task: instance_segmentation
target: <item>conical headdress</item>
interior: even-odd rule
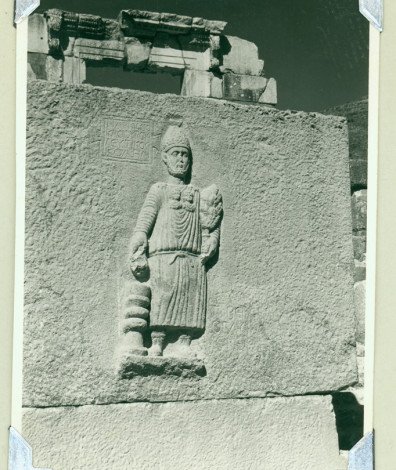
[[[162,151],[166,152],[173,147],[183,147],[190,151],[191,149],[189,140],[184,130],[180,127],[174,125],[170,125],[162,137],[161,145]]]

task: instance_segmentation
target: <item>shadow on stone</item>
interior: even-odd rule
[[[354,394],[349,392],[340,392],[335,394],[334,392],[332,401],[335,415],[340,450],[350,450],[363,436],[363,419],[364,409],[363,405],[359,404]]]
[[[119,358],[117,373],[120,379],[129,379],[138,376],[163,375],[169,375],[187,378],[198,378],[206,376],[206,369],[203,361],[198,359],[182,359],[170,357],[152,357],[132,355],[128,356],[124,355]]]

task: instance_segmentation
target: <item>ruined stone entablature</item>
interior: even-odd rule
[[[257,46],[253,43],[237,37],[224,35],[225,22],[168,13],[161,13],[137,10],[122,10],[116,20],[93,15],[70,12],[57,9],[51,9],[42,14],[33,14],[29,19],[29,74],[31,78],[38,78],[56,82],[80,84],[86,80],[86,61],[95,61],[110,66],[121,66],[126,70],[152,73],[165,72],[183,76],[181,91],[182,96],[206,97],[271,105],[277,105],[276,79],[264,77],[264,61],[259,58]]]

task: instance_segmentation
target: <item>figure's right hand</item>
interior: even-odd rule
[[[129,251],[129,256],[130,268],[135,278],[139,279],[145,276],[148,266],[146,254],[147,244],[148,246],[147,238],[146,234],[142,232],[136,232],[132,237],[130,242]]]
[[[143,232],[135,232],[132,237],[130,243],[129,248],[130,256],[133,256],[136,252],[141,251],[145,252],[146,249],[148,244],[147,237],[147,235]]]

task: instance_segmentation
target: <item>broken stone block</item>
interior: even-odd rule
[[[104,41],[80,38],[77,38],[74,45],[74,56],[81,59],[100,60],[108,59],[120,61],[124,60],[125,56],[125,45],[124,41],[110,40],[106,40]]]
[[[353,193],[352,198],[352,218],[353,230],[356,232],[365,231],[367,224],[367,190],[361,190]]]
[[[51,56],[47,56],[46,59],[46,63],[45,67],[46,73],[46,79],[51,82],[61,82],[63,77],[63,61],[59,59],[59,60],[54,58]]]
[[[86,78],[86,65],[84,60],[74,57],[65,57],[63,67],[63,82],[77,85],[85,82]]]
[[[191,70],[185,70],[181,92],[182,96],[211,97],[216,98],[222,98],[222,80],[210,72]]]
[[[259,59],[257,46],[252,42],[233,36],[225,36],[229,43],[229,52],[223,55],[223,63],[221,67],[221,72],[230,72],[241,75],[254,75],[258,76],[262,74],[264,66],[264,61]]]
[[[49,50],[48,41],[48,34],[47,23],[43,15],[39,14],[31,14],[28,19],[28,52],[48,54]]]
[[[174,403],[126,403],[115,405],[45,408],[24,408],[22,423],[23,435],[33,448],[35,465],[60,470],[79,469],[135,469],[144,470],[197,469],[204,470],[227,469],[239,470],[254,469],[277,470],[346,470],[345,460],[339,455],[336,425],[331,396],[282,397],[262,399],[258,398],[233,400],[210,400]],[[199,460],[192,460],[193,456],[199,456]]]
[[[366,253],[366,235],[353,235],[352,240],[353,238],[353,244],[354,256],[355,260],[362,261],[365,259]]]
[[[265,89],[259,99],[259,102],[264,104],[275,105],[277,104],[277,84],[275,79],[273,78],[269,78]]]
[[[150,54],[152,43],[148,41],[132,37],[125,38],[126,56],[126,63],[125,67],[131,70],[142,70],[146,67]]]
[[[356,327],[356,341],[364,344],[365,332],[365,310],[366,284],[366,280],[355,283],[354,288],[354,301],[355,305]]]
[[[223,76],[223,89],[224,99],[231,100],[253,102],[258,102],[267,85],[268,81],[265,77],[246,75],[240,75],[228,73]]]

